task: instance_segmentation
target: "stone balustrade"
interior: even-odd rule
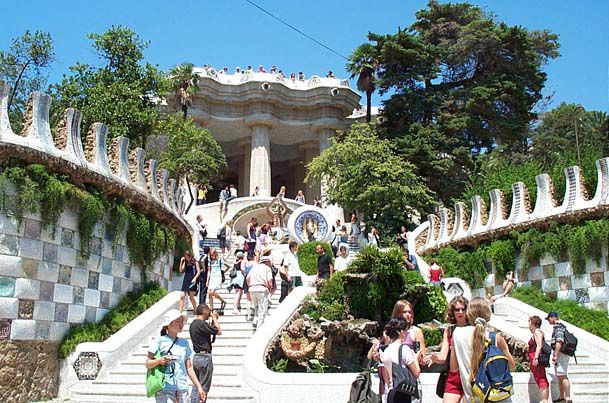
[[[135,208],[171,228],[181,236],[189,239],[192,230],[182,217],[186,207],[185,190],[169,177],[169,172],[162,168],[159,172],[156,160],[145,160],[145,150],[136,148],[129,152],[129,139],[125,137],[114,138],[108,150],[107,145],[108,127],[101,123],[93,123],[82,143],[80,123],[83,114],[78,110],[69,108],[65,111],[54,136],[51,132],[49,117],[51,97],[45,93],[33,92],[27,106],[25,120],[22,132],[18,135],[13,132],[8,117],[8,99],[10,91],[8,84],[0,81],[0,160],[15,158],[31,164],[40,164],[51,171],[69,176],[71,182],[77,184],[90,184],[98,187],[106,194],[124,198]]]
[[[537,197],[533,208],[526,186],[521,182],[513,183],[512,188],[512,203],[509,212],[506,206],[504,193],[497,189],[489,191],[490,201],[490,208],[488,212],[482,197],[474,196],[471,200],[471,215],[468,220],[468,213],[463,203],[456,203],[454,211],[443,207],[438,215],[429,215],[427,220],[409,234],[411,250],[420,255],[436,251],[442,247],[468,245],[474,246],[483,241],[503,236],[514,230],[522,230],[551,221],[568,222],[586,217],[596,217],[605,215],[609,209],[609,158],[603,158],[596,161],[598,179],[595,194],[591,199],[588,195],[580,168],[575,166],[565,168],[566,189],[562,204],[556,202],[551,178],[546,174],[541,174],[536,177]]]

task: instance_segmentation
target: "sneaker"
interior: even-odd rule
[[[553,400],[553,403],[556,403],[565,402],[565,399],[561,397],[562,398],[560,398]]]
[[[252,326],[255,331],[257,328],[257,324],[255,323],[253,323]]]

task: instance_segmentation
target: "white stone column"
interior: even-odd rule
[[[250,175],[251,153],[251,139],[242,139],[238,144],[239,148],[243,150],[243,157],[241,163],[241,169],[239,181],[239,196],[244,197],[251,196],[250,187]]]
[[[251,155],[250,158],[249,195],[253,193],[256,186],[259,186],[259,196],[270,196],[271,188],[271,172],[270,149],[270,127],[263,124],[254,124],[252,128]]]

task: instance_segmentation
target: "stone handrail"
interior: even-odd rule
[[[81,353],[97,353],[102,365],[97,377],[101,377],[105,373],[112,368],[113,364],[117,363],[141,344],[143,339],[159,329],[166,311],[176,308],[182,292],[174,291],[165,296],[128,324],[103,342],[87,342],[79,344],[73,353],[61,362],[59,397],[66,397],[71,389],[79,382],[88,382],[79,380],[73,366]]]
[[[442,247],[466,245],[474,246],[483,241],[500,237],[514,230],[522,230],[551,221],[568,222],[586,217],[596,217],[604,215],[609,211],[609,158],[605,157],[596,161],[597,175],[598,179],[594,197],[588,197],[580,167],[574,166],[565,168],[566,190],[562,204],[558,205],[555,200],[554,190],[550,176],[542,173],[536,177],[537,197],[533,208],[526,186],[521,182],[513,183],[512,188],[512,202],[511,211],[506,211],[504,194],[498,188],[489,192],[491,205],[488,213],[483,199],[479,196],[472,197],[470,219],[464,203],[456,203],[454,211],[443,207],[438,216],[433,214],[413,232],[409,233],[409,245],[414,246],[417,254],[424,254],[436,251]]]
[[[105,193],[126,199],[135,208],[162,223],[167,225],[183,237],[190,238],[191,229],[182,217],[186,206],[185,199],[186,191],[173,179],[169,179],[169,172],[164,169],[159,170],[155,160],[145,160],[145,150],[137,147],[129,153],[129,139],[123,136],[114,138],[108,148],[107,137],[108,127],[101,123],[94,123],[90,128],[83,144],[81,138],[81,130],[80,126],[82,115],[80,111],[70,108],[65,111],[57,129],[55,137],[51,133],[49,114],[51,99],[49,95],[38,92],[32,93],[27,107],[24,126],[21,134],[15,134],[12,130],[8,116],[8,98],[10,91],[9,86],[0,80],[0,159],[16,158],[30,164],[41,164],[51,171],[69,176],[72,183],[95,185]]]

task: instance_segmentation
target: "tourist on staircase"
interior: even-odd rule
[[[230,272],[230,283],[228,287],[229,292],[234,289],[236,294],[235,295],[233,309],[232,313],[235,314],[239,313],[241,310],[241,302],[245,280],[245,274],[244,270],[245,266],[245,255],[243,251],[239,251],[235,253],[236,260]]]
[[[280,273],[282,281],[281,286],[281,293],[279,301],[281,303],[287,296],[291,292],[293,288],[298,287],[303,285],[302,277],[303,273],[300,269],[297,255],[298,247],[298,243],[292,240],[289,244],[289,252],[284,257],[281,264]]]
[[[208,290],[207,285],[207,280],[209,273],[209,257],[210,247],[208,246],[203,247],[199,261],[200,274],[199,279],[199,305],[206,302]]]
[[[256,263],[255,260],[255,255],[252,251],[252,253],[247,252],[247,259],[244,263],[244,267],[243,269],[245,276],[244,290],[243,291],[246,297],[247,308],[246,321],[252,321],[254,316],[254,310],[252,305],[251,296],[249,292],[249,288],[247,279],[250,272]]]
[[[442,398],[443,403],[459,403],[462,399],[464,394],[456,356],[453,351],[453,335],[455,328],[468,326],[467,317],[468,300],[462,296],[457,296],[452,299],[447,311],[446,321],[451,325],[444,330],[443,339],[440,352],[437,354],[432,354],[425,357],[424,361],[427,366],[434,364],[446,364],[446,368],[440,376],[438,380],[436,391]]]
[[[406,336],[403,340],[403,344],[404,344],[411,348],[414,353],[418,354],[419,364],[423,364],[423,360],[426,355],[426,344],[422,330],[414,324],[414,308],[411,302],[406,300],[398,300],[394,306],[392,313],[392,318],[402,318],[407,324]],[[419,379],[417,380],[417,384],[419,392],[419,399],[412,399],[413,403],[422,402],[422,386]]]
[[[549,384],[546,375],[545,367],[541,362],[540,358],[545,339],[543,331],[541,329],[542,319],[538,316],[531,316],[529,319],[529,328],[532,334],[532,336],[528,343],[529,349],[528,354],[531,365],[531,372],[540,391],[541,403],[549,403]]]
[[[558,313],[554,312],[550,312],[545,319],[553,326],[552,338],[552,342],[551,346],[554,351],[552,361],[555,366],[555,374],[558,379],[559,395],[558,399],[553,400],[553,402],[571,402],[570,389],[570,381],[568,377],[568,369],[570,356],[561,351],[565,342],[566,326],[560,322]]]
[[[411,373],[414,378],[418,380],[420,374],[419,359],[420,353],[415,353],[409,346],[404,343],[407,333],[408,324],[402,318],[392,318],[385,327],[385,333],[389,338],[391,342],[380,355],[387,375],[385,390],[387,394],[383,401],[389,403],[398,403],[415,401],[410,396],[398,392],[396,385],[397,366],[404,368]]]
[[[210,308],[214,311],[214,297],[218,298],[221,302],[219,313],[222,315],[224,313],[224,309],[226,305],[226,301],[217,292],[222,288],[223,278],[223,273],[225,265],[225,261],[218,257],[218,253],[216,249],[212,248],[209,254],[209,266],[207,283],[209,303]]]
[[[204,241],[207,236],[207,229],[206,225],[203,221],[203,217],[199,214],[196,219],[197,220],[196,227],[197,236],[198,240],[199,250],[200,252],[204,247]]]
[[[196,306],[195,297],[197,290],[197,286],[200,273],[200,269],[198,261],[195,260],[190,251],[186,251],[180,261],[179,270],[180,273],[184,273],[183,283],[181,289],[181,297],[179,301],[179,311],[182,312],[185,304],[184,300],[188,297],[191,303],[193,311]]]
[[[222,331],[218,320],[218,316],[217,312],[212,312],[208,305],[204,304],[199,304],[196,309],[196,319],[191,323],[189,331],[194,351],[193,365],[195,373],[204,392],[208,394],[211,386],[213,373],[212,344],[217,336],[221,335]],[[191,394],[191,403],[199,403],[198,397],[193,391]],[[211,319],[211,323],[207,322]]]
[[[441,281],[444,276],[444,272],[442,267],[437,264],[437,262],[432,260],[430,263],[431,263],[429,271],[429,280],[431,284],[436,286],[440,286],[442,285],[442,281]]]
[[[256,249],[257,239],[257,230],[258,222],[256,217],[252,217],[249,222],[247,226],[247,240],[246,244],[248,253],[255,253]]]
[[[227,220],[218,231],[218,235],[219,245],[222,254],[222,258],[225,258],[227,254],[231,254],[231,245],[230,240],[232,236],[232,220]]]
[[[346,245],[342,245],[339,249],[339,253],[335,260],[334,264],[334,268],[336,272],[345,271],[351,261],[350,257],[348,255],[347,251],[347,247]]]
[[[477,402],[480,400],[475,399],[472,389],[472,381],[476,380],[476,377],[479,366],[484,357],[485,344],[491,335],[486,326],[491,318],[491,307],[489,301],[483,298],[477,297],[471,299],[467,312],[468,321],[470,325],[463,327],[458,327],[453,330],[453,348],[457,361],[465,398],[465,402]],[[513,358],[504,339],[501,335],[496,334],[495,339],[495,344],[507,359],[510,371],[515,371],[515,363]],[[512,402],[511,398],[509,397],[500,401],[505,402]]]
[[[249,295],[250,295],[254,311],[253,324],[252,324],[254,331],[263,324],[268,308],[268,297],[272,288],[272,278],[270,249],[263,252],[259,263],[254,265],[247,277]]]
[[[514,288],[515,282],[514,275],[512,271],[508,271],[505,276],[506,277],[502,285],[503,289],[503,293],[490,297],[490,301],[492,305],[496,300],[510,295],[510,294]]]
[[[330,278],[334,273],[334,267],[330,257],[326,254],[325,250],[321,244],[317,244],[316,248],[316,252],[318,255],[318,268],[317,279],[326,281],[330,279]]]
[[[206,393],[202,388],[193,368],[192,363],[193,352],[187,340],[177,337],[183,328],[186,318],[181,312],[175,309],[171,309],[164,314],[160,336],[151,343],[147,353],[146,368],[151,369],[160,365],[164,367],[165,375],[164,379],[165,385],[163,389],[156,393],[155,398],[156,403],[183,403],[188,401],[188,377],[193,382],[193,389],[197,391],[199,399],[191,399],[192,402],[204,402],[206,398]],[[159,358],[155,358],[158,354]]]

